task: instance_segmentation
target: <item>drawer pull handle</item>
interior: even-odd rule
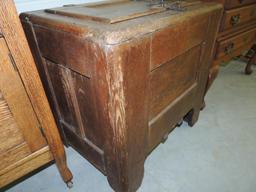
[[[230,20],[230,24],[233,26],[238,24],[240,21],[240,14],[239,14],[232,16]]]
[[[225,54],[227,55],[231,53],[234,48],[234,43],[232,42],[228,44],[225,48]]]
[[[245,0],[239,0],[239,2],[241,5],[244,1]]]

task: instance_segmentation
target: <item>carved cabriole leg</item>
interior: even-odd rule
[[[123,44],[115,45],[104,45],[105,55],[107,63],[99,62],[95,73],[104,73],[105,79],[98,80],[97,85],[100,91],[98,99],[98,104],[100,104],[101,113],[107,113],[108,118],[104,120],[103,130],[106,130],[105,135],[105,146],[104,150],[106,171],[108,180],[112,188],[117,192],[135,192],[141,184],[144,173],[144,164],[147,154],[148,113],[147,107],[148,97],[147,92],[148,86],[150,42],[148,37],[143,39],[130,41]],[[97,77],[103,77],[102,75]]]
[[[253,72],[251,66],[252,68],[252,65],[256,64],[256,53],[255,51],[252,57],[251,57],[246,66],[245,70],[245,74],[249,75]]]

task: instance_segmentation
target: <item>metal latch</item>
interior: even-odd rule
[[[150,6],[155,7],[162,7],[166,8],[166,10],[182,11],[186,11],[187,9],[187,7],[199,4],[201,2],[199,1],[184,1],[180,0],[170,1],[161,0],[159,1],[152,1],[150,2]]]

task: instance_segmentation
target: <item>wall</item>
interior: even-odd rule
[[[56,7],[68,4],[76,4],[89,2],[100,1],[98,0],[14,0],[17,8],[17,10],[19,13],[27,11],[43,9],[48,8]]]

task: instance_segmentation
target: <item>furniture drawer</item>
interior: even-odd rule
[[[252,21],[256,19],[256,4],[254,4],[252,5],[240,8],[229,10],[225,11],[223,18],[222,25],[220,31],[224,31],[225,30],[230,29],[239,25]]]
[[[229,9],[245,6],[251,4],[256,3],[256,0],[227,0],[225,4],[225,8],[228,9]]]
[[[217,47],[216,58],[224,57],[225,56],[229,56],[238,51],[242,51],[243,48],[249,44],[253,44],[253,43],[256,39],[256,28],[255,28],[248,31],[237,35],[228,39],[217,41]]]

